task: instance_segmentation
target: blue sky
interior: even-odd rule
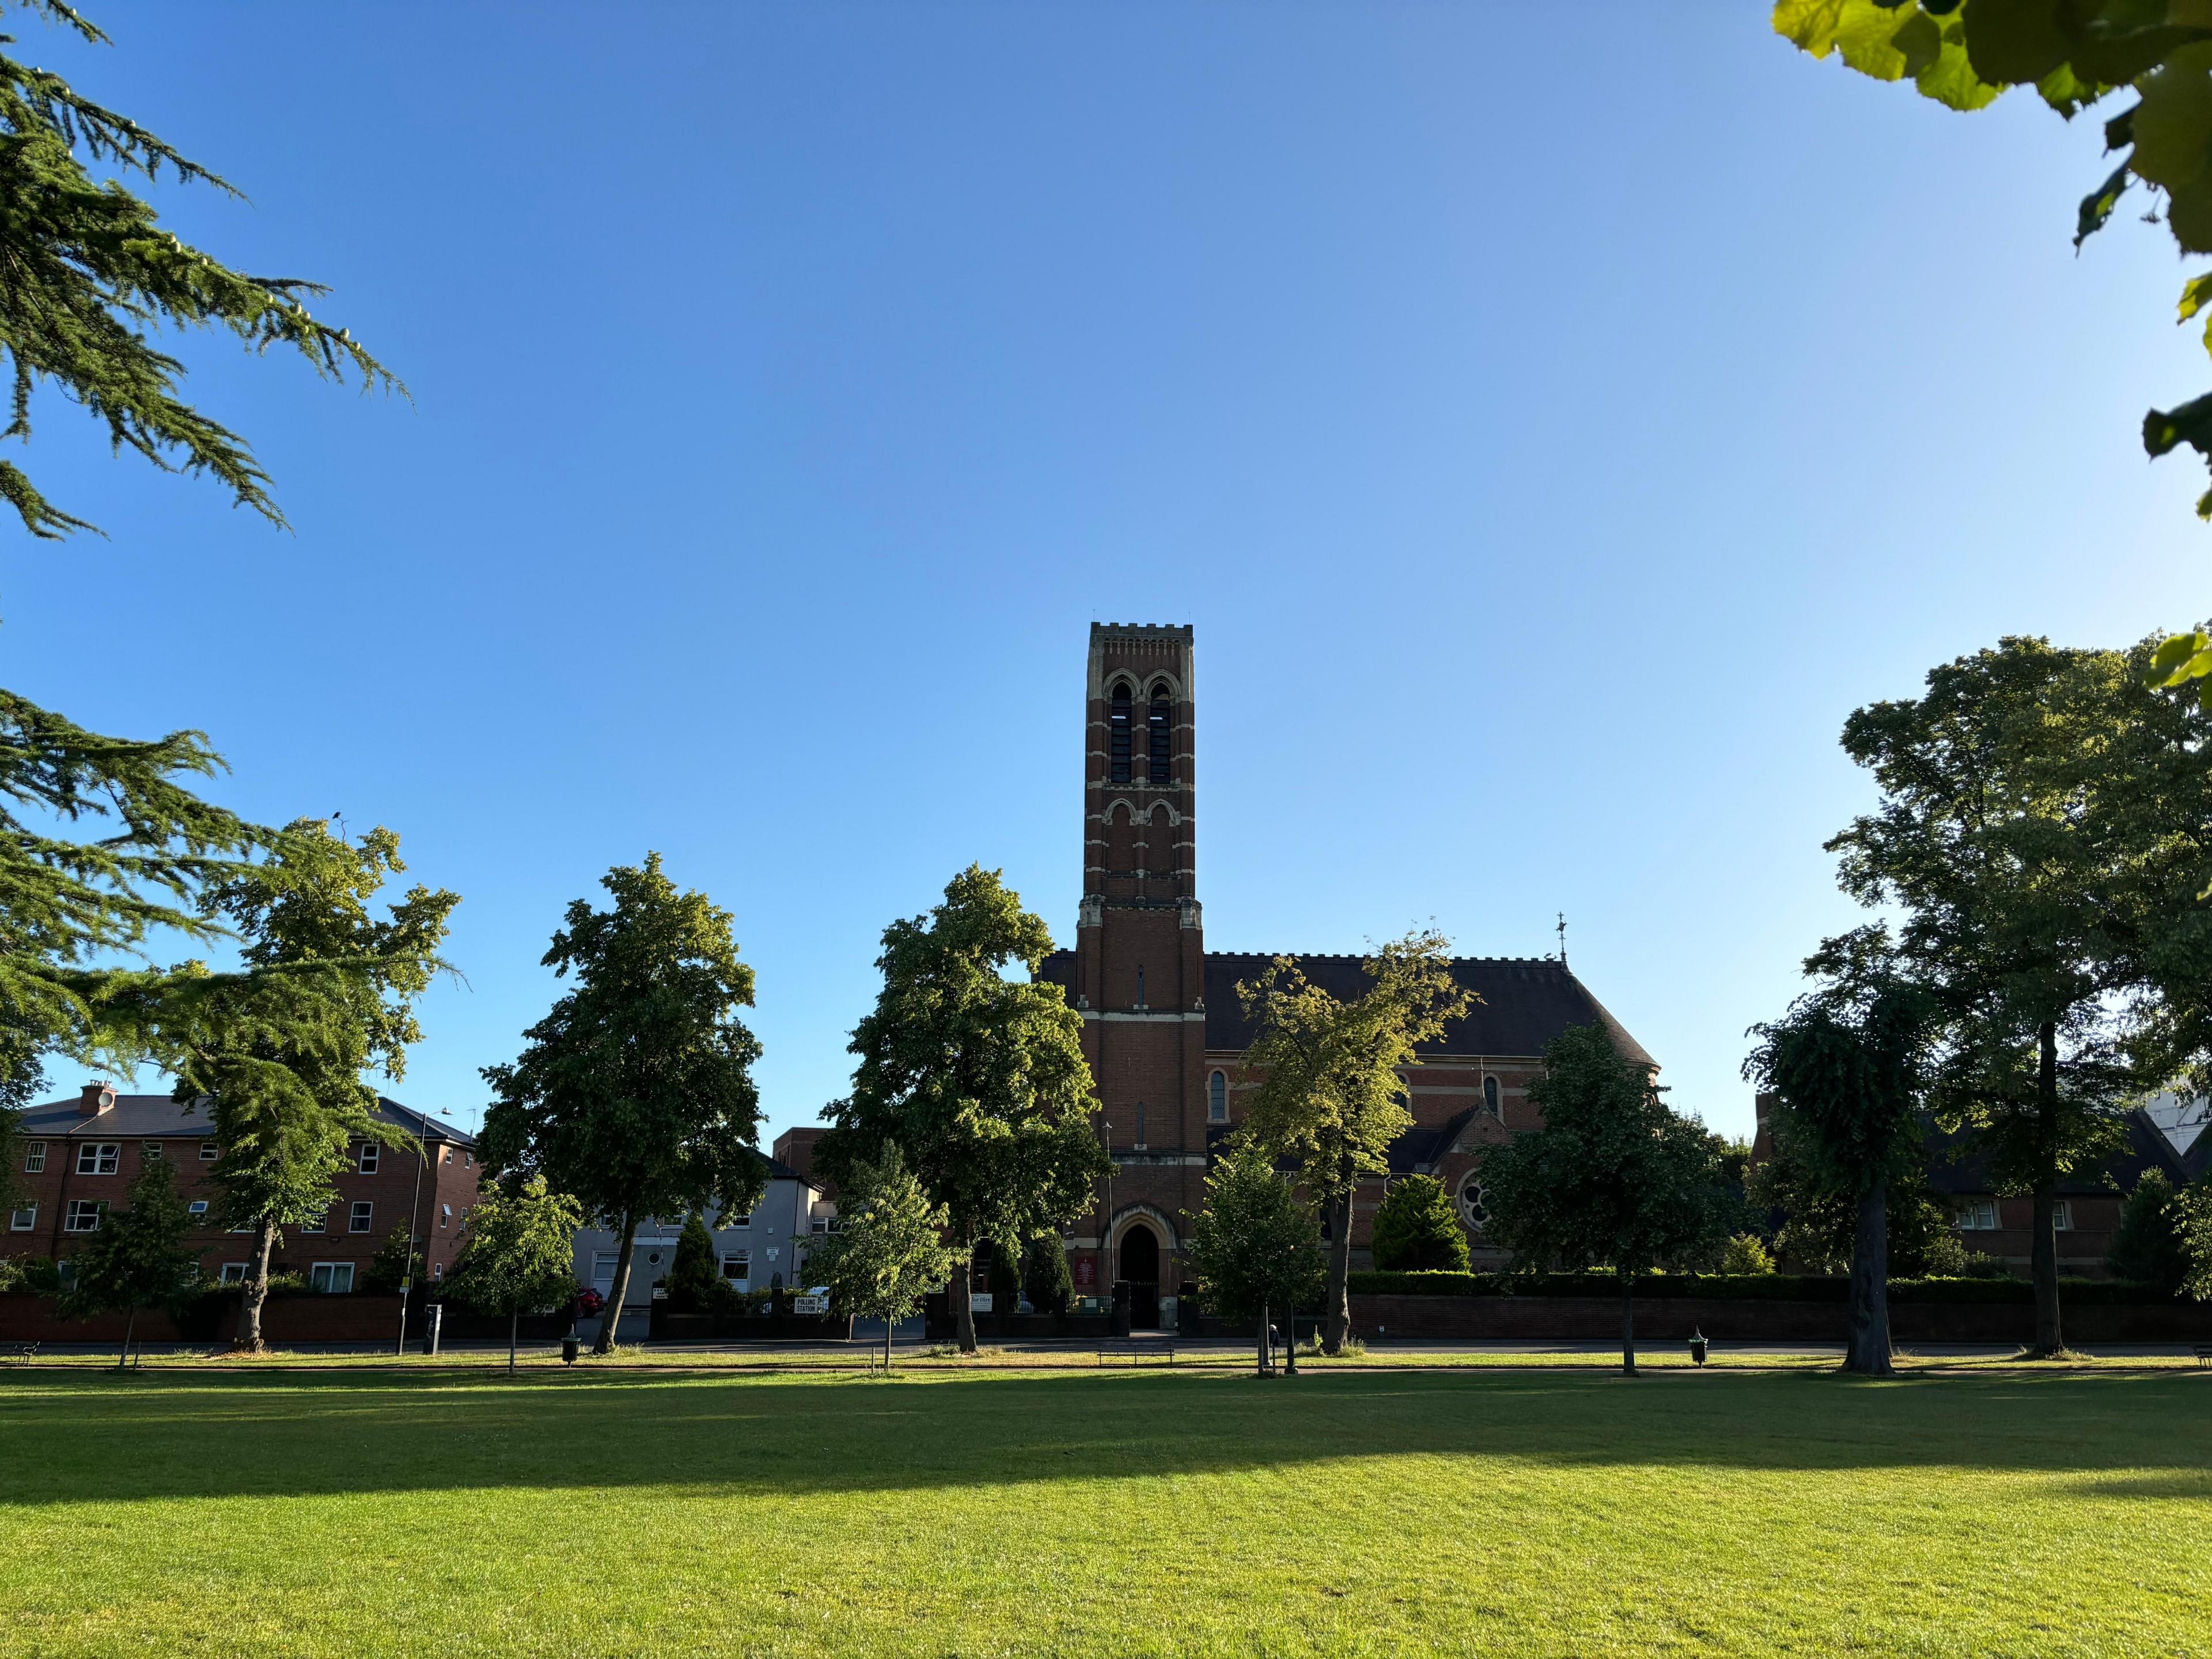
[[[46,396],[24,462],[52,497],[110,532],[53,550],[17,538],[0,573],[8,684],[106,731],[207,730],[234,767],[222,799],[264,819],[330,812],[399,830],[416,876],[464,894],[450,950],[467,981],[434,992],[400,1098],[476,1121],[482,1064],[508,1058],[556,990],[538,959],[565,903],[650,848],[730,909],[757,973],[770,1128],[807,1121],[846,1085],[845,1034],[873,997],[876,936],[972,860],[999,867],[1066,942],[1079,884],[1081,670],[1091,620],[1194,623],[1200,663],[1200,890],[1215,949],[1351,951],[1433,918],[1468,955],[1541,955],[1564,909],[1573,968],[1663,1064],[1677,1104],[1747,1132],[1743,1028],[1784,1006],[1817,939],[1855,920],[1820,843],[1872,799],[1834,739],[1853,706],[1913,692],[1929,665],[2013,632],[2116,644],[2203,613],[2212,538],[2189,514],[2202,472],[2141,455],[2139,416],[2212,380],[2169,308],[2183,276],[2166,235],[2125,216],[2075,258],[2072,204],[2104,175],[2097,131],[2015,98],[1969,118],[1801,56],[1767,32],[1763,4],[1590,8],[1243,4],[182,7],[99,3],[112,50],[18,21],[19,48],[234,179],[252,205],[166,187],[155,198],[178,232],[251,269],[331,283],[322,303],[406,379],[412,403],[319,386],[300,365],[187,342],[195,398],[255,441],[295,533],[232,510],[216,487],[113,459],[82,415]]]

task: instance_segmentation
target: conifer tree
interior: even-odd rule
[[[1432,1177],[1412,1174],[1393,1182],[1376,1212],[1371,1229],[1371,1249],[1376,1267],[1384,1271],[1467,1271],[1470,1261],[1465,1236],[1443,1185]]]

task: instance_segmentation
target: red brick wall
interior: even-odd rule
[[[481,1174],[471,1153],[449,1145],[430,1146],[427,1165],[413,1153],[381,1146],[375,1173],[360,1173],[358,1144],[349,1151],[349,1168],[336,1178],[337,1194],[320,1235],[283,1229],[273,1259],[286,1267],[305,1273],[314,1261],[352,1262],[357,1276],[391,1235],[407,1227],[420,1176],[419,1235],[428,1239],[424,1255],[434,1278],[449,1267],[458,1248],[463,1216],[476,1203]],[[73,1138],[47,1138],[45,1170],[24,1173],[25,1152],[19,1152],[18,1203],[38,1206],[33,1231],[0,1232],[0,1255],[66,1258],[76,1237],[62,1231],[70,1200],[102,1200],[113,1208],[126,1205],[128,1184],[143,1167],[145,1139],[101,1134],[96,1120],[88,1119]],[[196,1137],[165,1136],[158,1139],[185,1199],[207,1200],[212,1216],[222,1202]],[[252,1237],[211,1226],[191,1235],[190,1246],[204,1250],[203,1267],[212,1278],[222,1263],[248,1260]],[[112,1175],[79,1175],[75,1169],[79,1144],[118,1141],[118,1169]],[[360,1200],[373,1205],[367,1233],[350,1232],[351,1206]]]

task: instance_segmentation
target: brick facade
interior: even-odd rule
[[[1118,1279],[1137,1285],[1139,1323],[1154,1293],[1172,1297],[1181,1284],[1184,1215],[1200,1209],[1212,1148],[1239,1122],[1240,1060],[1249,1042],[1235,988],[1265,969],[1268,957],[1206,952],[1197,889],[1194,644],[1190,627],[1093,624],[1087,665],[1084,720],[1083,878],[1075,947],[1048,957],[1040,976],[1061,984],[1083,1021],[1085,1048],[1102,1106],[1099,1127],[1115,1166],[1069,1246],[1079,1296],[1102,1295]],[[1525,1093],[1546,1042],[1571,1024],[1602,1024],[1632,1056],[1650,1058],[1557,959],[1462,959],[1454,972],[1483,1000],[1407,1073],[1415,1126],[1392,1151],[1392,1174],[1432,1173],[1459,1198],[1483,1148],[1539,1120]],[[1357,957],[1301,957],[1307,975],[1342,995],[1356,995],[1364,982]],[[1354,1261],[1366,1265],[1369,1225],[1385,1185],[1378,1179],[1354,1203]],[[1475,1206],[1462,1209],[1479,1267],[1498,1259],[1482,1245]]]
[[[97,1084],[87,1085],[78,1097],[32,1109],[23,1118],[16,1151],[15,1203],[0,1234],[0,1255],[66,1259],[81,1232],[85,1206],[123,1207],[131,1182],[153,1157],[167,1160],[186,1200],[205,1204],[207,1217],[219,1216],[222,1197],[209,1174],[216,1150],[212,1125],[200,1103],[183,1107],[167,1095],[120,1095]],[[416,1138],[420,1151],[357,1141],[348,1148],[348,1167],[336,1177],[337,1196],[319,1232],[283,1228],[272,1255],[272,1268],[308,1275],[322,1263],[349,1267],[356,1285],[379,1249],[414,1217],[428,1274],[441,1279],[457,1254],[465,1215],[477,1202],[480,1171],[473,1158],[474,1138],[454,1126],[380,1098],[378,1115]],[[250,1256],[252,1235],[228,1231],[211,1223],[188,1237],[210,1278]],[[78,1209],[79,1229],[71,1230],[72,1206]]]

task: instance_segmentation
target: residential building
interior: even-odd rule
[[[777,1158],[769,1158],[763,1195],[750,1212],[724,1213],[717,1206],[702,1212],[713,1237],[722,1278],[740,1291],[781,1289],[800,1285],[797,1264],[802,1261],[805,1238],[827,1231],[835,1214],[835,1204],[813,1181]],[[676,1248],[687,1216],[680,1212],[672,1216],[647,1218],[638,1225],[624,1306],[633,1310],[650,1307],[653,1293],[672,1269]],[[609,1228],[586,1227],[575,1235],[575,1269],[579,1281],[611,1297],[619,1259],[620,1235]]]
[[[167,1094],[119,1094],[104,1083],[87,1083],[77,1097],[33,1108],[23,1115],[17,1143],[16,1202],[0,1236],[0,1255],[67,1260],[75,1240],[97,1230],[106,1210],[125,1206],[129,1184],[151,1159],[163,1159],[175,1173],[178,1188],[199,1223],[189,1240],[210,1278],[242,1279],[252,1249],[252,1234],[221,1226],[222,1195],[210,1174],[222,1150],[206,1101],[181,1104]],[[394,1233],[413,1230],[432,1280],[441,1279],[457,1252],[465,1217],[477,1201],[479,1179],[474,1137],[451,1123],[380,1097],[374,1115],[411,1139],[407,1146],[362,1139],[348,1146],[345,1166],[335,1178],[336,1199],[319,1224],[283,1228],[271,1256],[273,1270],[298,1273],[313,1288],[338,1292],[356,1288],[375,1254]]]

